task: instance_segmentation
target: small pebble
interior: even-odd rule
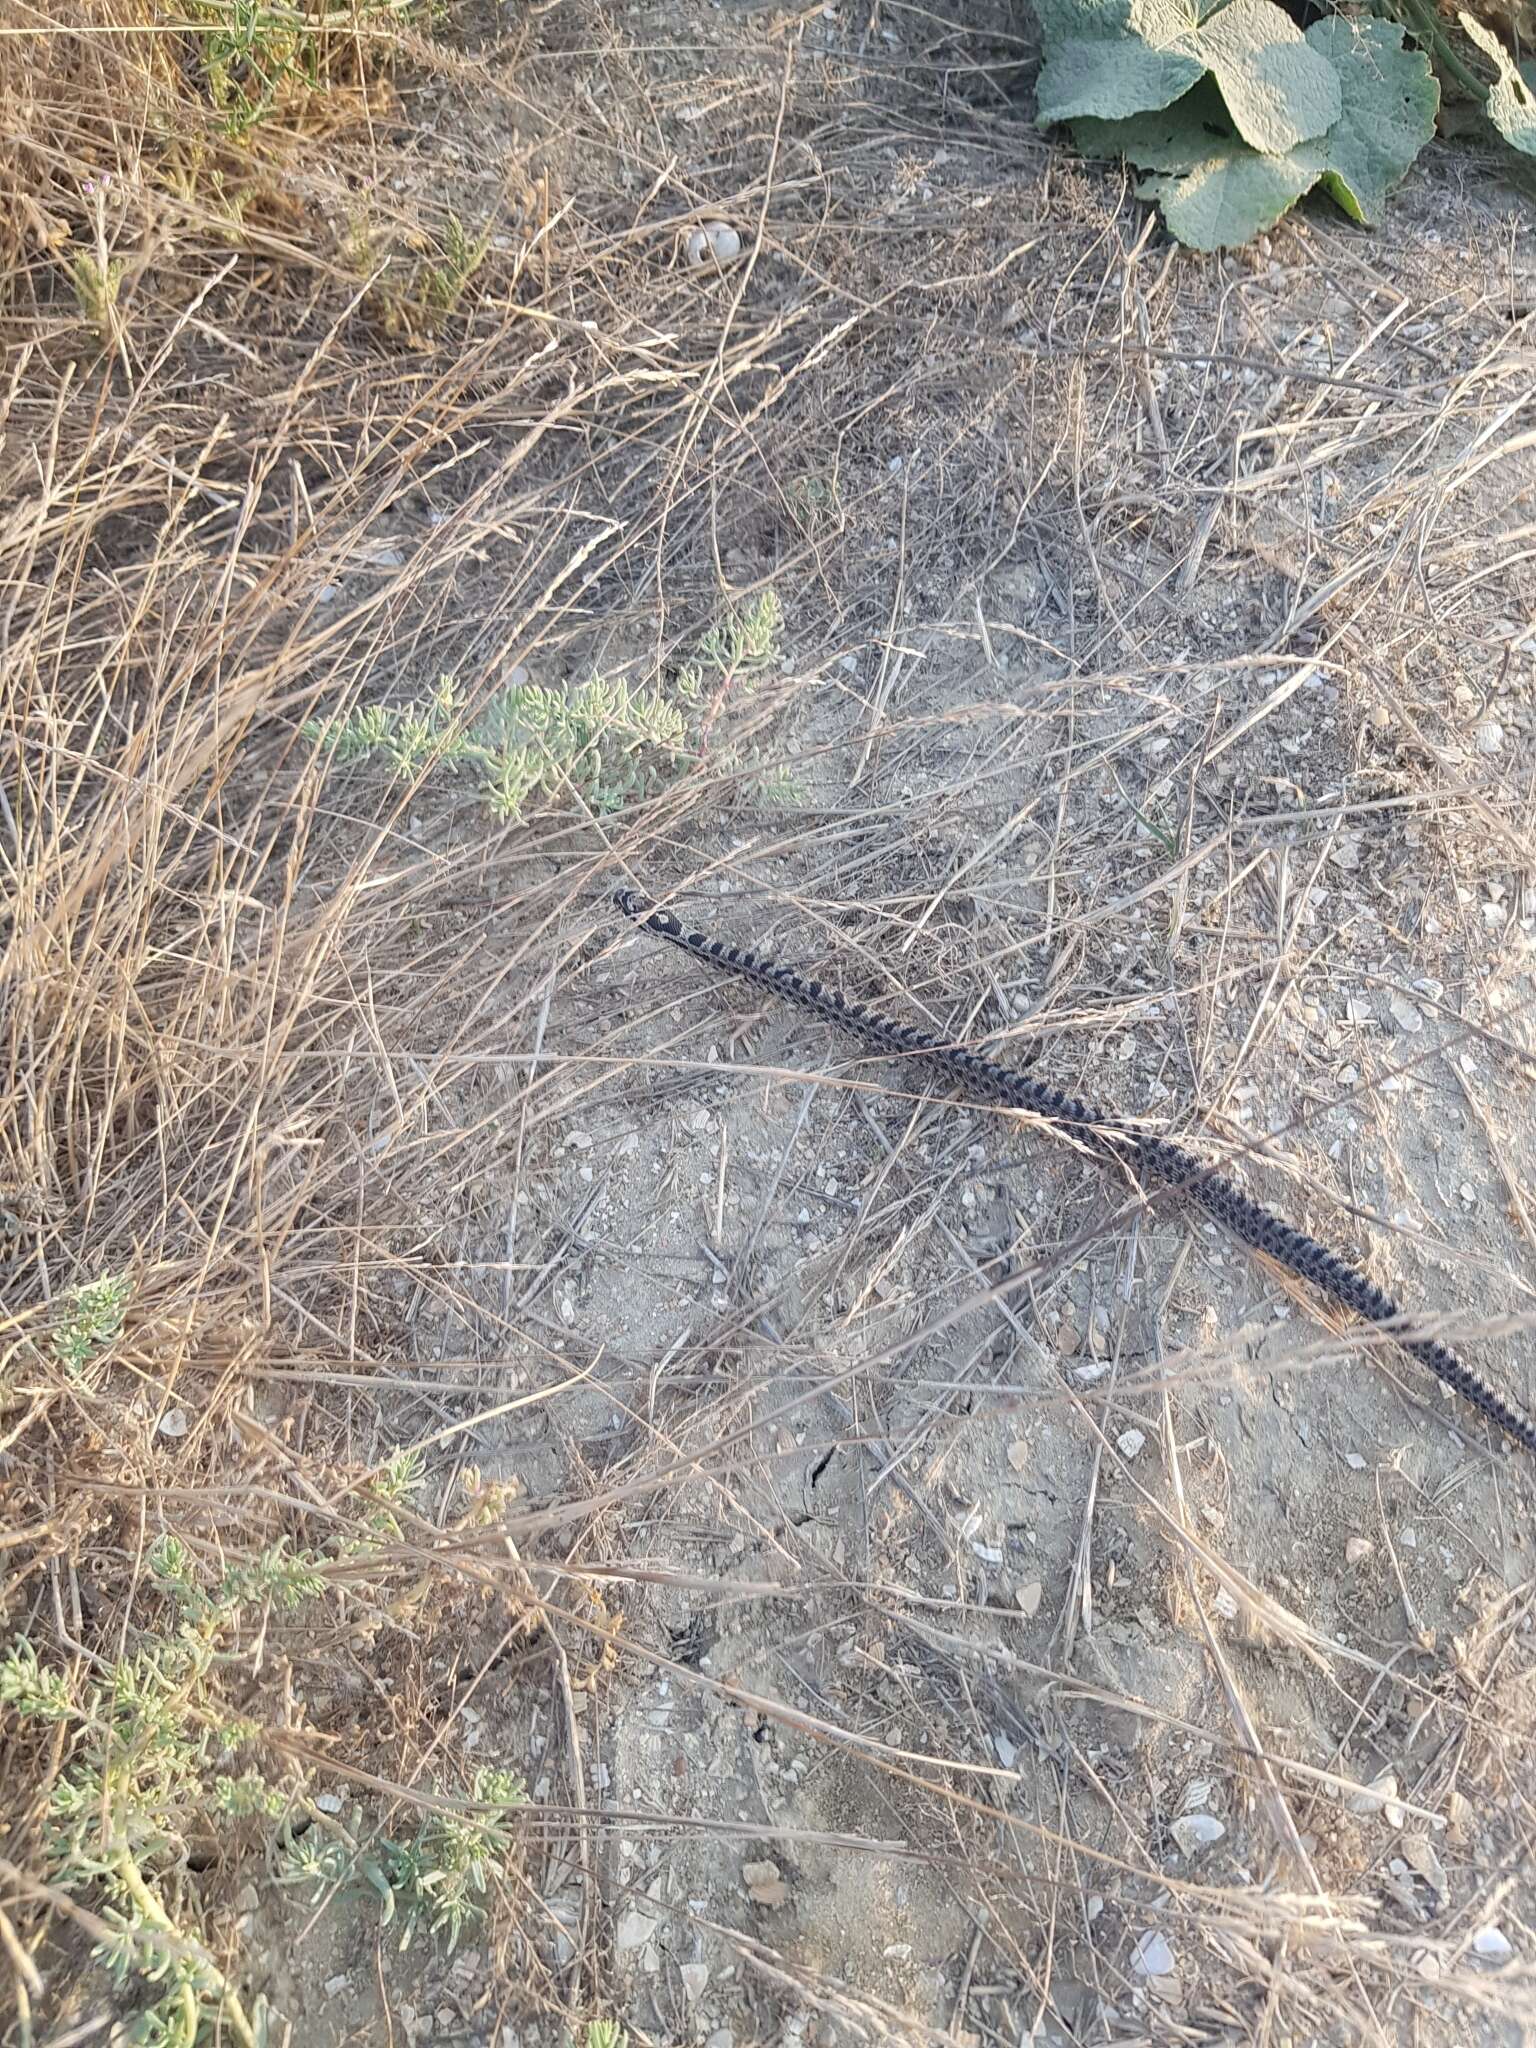
[[[649,1913],[637,1906],[630,1906],[619,1918],[614,1937],[616,1950],[621,1954],[643,1948],[651,1939],[654,1923]]]
[[[1123,1456],[1128,1460],[1134,1459],[1144,1447],[1146,1440],[1145,1432],[1134,1427],[1126,1430],[1117,1438],[1117,1446]]]
[[[1159,1977],[1169,1975],[1175,1967],[1174,1955],[1165,1937],[1157,1931],[1147,1931],[1138,1938],[1132,1953],[1132,1967],[1140,1976]]]
[[[1186,1856],[1191,1856],[1199,1849],[1220,1840],[1226,1832],[1223,1822],[1208,1814],[1193,1813],[1181,1816],[1171,1824],[1171,1832],[1181,1852]]]
[[[1381,1812],[1390,1826],[1401,1828],[1405,1818],[1402,1806],[1397,1802],[1398,1784],[1395,1772],[1389,1770],[1383,1772],[1368,1785],[1349,1795],[1346,1802],[1350,1812],[1360,1816],[1369,1816]]]

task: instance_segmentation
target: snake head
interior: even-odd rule
[[[681,938],[685,931],[679,919],[669,911],[655,907],[637,892],[627,889],[619,889],[614,896],[615,905],[624,915],[642,924],[645,928],[668,937]]]

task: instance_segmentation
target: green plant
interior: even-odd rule
[[[317,91],[320,83],[318,44],[313,30],[293,8],[270,6],[263,0],[190,0],[190,18],[198,32],[199,55],[210,98],[223,115],[230,134],[242,133],[272,110],[285,86]]]
[[[217,1688],[223,1639],[235,1618],[232,1607],[209,1605],[170,1634],[151,1636],[96,1681],[43,1665],[31,1640],[21,1637],[0,1658],[0,1704],[19,1717],[68,1729],[68,1760],[50,1789],[44,1848],[53,1881],[67,1892],[96,1894],[112,1933],[98,1945],[97,1956],[117,1980],[148,2001],[126,2038],[167,2048],[194,2048],[206,2029],[222,2027],[247,2048],[256,2048],[257,2032],[227,1972],[172,1915],[168,1887],[185,1861],[189,1838],[211,1809],[233,1815],[281,1812],[289,1795],[247,1767],[234,1776],[220,1767],[251,1745],[255,1730],[225,1712]]]
[[[783,626],[782,606],[776,591],[769,587],[750,600],[745,607],[729,610],[720,621],[704,634],[698,650],[702,660],[727,673],[768,662],[776,652]]]
[[[482,796],[502,821],[517,821],[532,798],[575,791],[599,811],[609,811],[650,787],[675,766],[686,743],[687,727],[681,712],[653,689],[637,689],[620,680],[596,676],[567,694],[530,683],[514,685],[497,695],[474,725],[462,725],[454,684],[446,677],[426,704],[357,707],[340,719],[307,723],[304,734],[344,764],[383,755],[397,776],[411,780],[437,767],[455,773],[467,767],[475,771]]]
[[[457,215],[450,214],[446,225],[443,252],[438,260],[426,265],[423,276],[422,295],[430,313],[440,319],[455,311],[468,285],[481,266],[490,245],[492,230],[488,223],[478,236],[471,237]]]
[[[1069,124],[1076,145],[1088,156],[1124,158],[1142,172],[1139,193],[1160,203],[1170,232],[1195,248],[1212,249],[1241,243],[1269,226],[1313,187],[1321,187],[1353,220],[1379,223],[1389,190],[1402,179],[1435,129],[1441,91],[1430,59],[1483,102],[1492,124],[1516,147],[1536,153],[1536,104],[1529,85],[1496,38],[1463,13],[1462,30],[1496,65],[1499,77],[1490,91],[1463,61],[1430,0],[1382,0],[1376,16],[1330,13],[1302,32],[1275,0],[1037,0],[1046,54],[1036,92],[1040,122]]]
[[[104,350],[117,347],[121,338],[119,298],[126,271],[125,261],[111,254],[107,211],[114,180],[109,171],[86,177],[80,185],[81,196],[88,201],[92,227],[92,246],[76,253],[67,269],[79,316],[96,334]]]
[[[756,676],[777,653],[783,624],[782,607],[776,592],[770,587],[741,607],[733,607],[701,637],[695,659],[683,665],[676,679],[676,691],[696,721],[698,749],[701,753],[711,745],[715,724],[728,696],[744,682],[750,687]],[[731,750],[715,750],[715,766],[739,772],[750,766]],[[717,679],[710,689],[708,671],[713,671]]]
[[[1039,0],[1048,53],[1038,86],[1041,122],[1070,122],[1074,141],[1087,155],[1126,158],[1144,173],[1139,192],[1159,202],[1171,232],[1194,248],[1211,249],[1247,241],[1319,183],[1353,219],[1378,222],[1387,196],[1433,133],[1440,95],[1427,56],[1407,46],[1400,23],[1331,15],[1302,32],[1272,0]]]
[[[1505,141],[1524,154],[1536,156],[1536,63],[1518,64],[1495,34],[1464,10],[1457,15],[1460,27],[1481,53],[1493,63],[1496,76],[1491,86],[1484,87],[1479,80],[1473,79],[1474,94],[1482,94],[1488,120]],[[1435,31],[1442,49],[1449,43],[1436,15]],[[1416,8],[1429,0],[1407,0]]]
[[[806,800],[806,785],[791,769],[780,763],[773,763],[764,766],[752,776],[750,785],[753,793],[761,803],[771,808],[792,809],[801,806]]]
[[[434,1936],[443,1936],[450,1952],[467,1929],[482,1919],[491,1866],[505,1859],[513,1846],[508,1817],[526,1803],[525,1789],[517,1775],[491,1766],[476,1771],[472,1795],[480,1813],[430,1814],[409,1844],[389,1843],[387,1870],[392,1892],[404,1905],[407,1920],[400,1947],[407,1947],[419,1924],[425,1922]]]
[[[241,136],[280,107],[327,89],[333,82],[333,54],[363,33],[408,17],[412,0],[349,0],[349,7],[315,16],[306,13],[299,0],[189,0],[176,14],[192,40],[195,68],[202,74],[209,97],[232,137]]]
[[[524,681],[499,692],[476,720],[466,725],[453,679],[444,678],[431,699],[399,707],[359,706],[339,717],[306,722],[303,734],[340,764],[383,757],[398,777],[414,780],[437,769],[473,772],[482,797],[501,820],[515,823],[535,801],[575,796],[602,814],[662,787],[702,753],[725,694],[740,677],[753,678],[777,652],[783,622],[780,601],[771,589],[727,614],[702,636],[694,659],[681,668],[669,688],[598,675],[566,691]]]
[[[122,1277],[109,1275],[71,1288],[58,1304],[57,1319],[49,1342],[53,1357],[71,1374],[79,1376],[90,1362],[119,1336],[129,1296],[129,1285]]]
[[[70,278],[81,319],[96,331],[104,346],[112,346],[115,334],[119,294],[126,268],[122,259],[112,258],[103,259],[97,252],[88,250],[77,253],[70,266]]]
[[[262,2015],[248,2016],[232,1975],[190,1931],[184,1873],[192,1839],[208,1833],[209,1818],[274,1823],[303,1810],[317,1825],[301,1843],[290,1842],[287,1881],[331,1885],[360,1877],[381,1895],[386,1923],[404,1914],[403,1947],[422,1925],[452,1948],[483,1915],[494,1867],[512,1850],[511,1816],[527,1802],[521,1778],[484,1766],[474,1777],[471,1807],[428,1814],[410,1839],[382,1839],[365,1852],[307,1796],[303,1779],[290,1769],[276,1777],[262,1767],[260,1725],[227,1704],[226,1682],[276,1615],[295,1616],[328,1594],[327,1558],[279,1540],[210,1574],[181,1539],[163,1533],[146,1555],[148,1583],[164,1604],[165,1621],[97,1673],[45,1664],[31,1638],[19,1636],[0,1658],[0,1711],[66,1731],[65,1760],[50,1790],[43,1848],[50,1878],[67,1893],[91,1895],[111,1930],[97,1956],[141,2009],[126,2040],[185,2048],[222,2034],[257,2048]],[[348,1565],[401,1534],[396,1512],[424,1477],[421,1452],[404,1448],[392,1454],[369,1482],[364,1538],[337,1546]],[[73,1296],[75,1323],[89,1346],[122,1308],[118,1282],[101,1282]]]
[[[510,1817],[527,1803],[523,1781],[513,1772],[487,1766],[476,1771],[472,1789],[473,1811],[429,1813],[409,1840],[381,1837],[363,1846],[339,1824],[311,1805],[308,1816],[317,1826],[289,1843],[287,1863],[278,1881],[310,1889],[313,1904],[340,1886],[366,1884],[379,1896],[383,1925],[402,1919],[401,1950],[407,1949],[423,1924],[452,1952],[466,1931],[483,1920],[492,1871],[513,1851]]]
[[[370,286],[368,295],[386,333],[419,342],[438,334],[450,316],[456,312],[490,249],[494,223],[489,221],[479,233],[472,235],[457,214],[448,214],[440,252],[412,264],[407,272],[400,257],[363,217],[350,221],[342,240],[342,253],[353,272]]]
[[[819,475],[808,473],[793,478],[786,488],[786,501],[793,516],[804,530],[816,531],[831,524],[842,515],[835,484]]]
[[[609,2019],[597,2019],[588,2022],[585,2029],[584,2048],[627,2048],[628,2038],[627,2031],[618,2021]]]
[[[402,1447],[393,1452],[373,1477],[369,1489],[372,1499],[365,1515],[365,1533],[344,1541],[341,1554],[354,1561],[374,1554],[382,1543],[396,1543],[404,1541],[404,1532],[395,1511],[422,1482],[426,1470],[423,1455],[416,1447]]]

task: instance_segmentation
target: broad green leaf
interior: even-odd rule
[[[1316,169],[1297,166],[1285,155],[1265,155],[1253,150],[1233,131],[1221,96],[1209,79],[1170,108],[1116,122],[1080,121],[1073,126],[1074,140],[1089,155],[1122,155],[1149,174],[1138,185],[1140,195],[1160,202],[1169,231],[1189,246],[1207,251],[1243,243],[1275,222],[1316,181]]]
[[[1139,195],[1159,201],[1169,231],[1189,247],[1209,251],[1241,245],[1274,224],[1315,182],[1314,175],[1286,155],[1265,155],[1250,149],[1235,137],[1228,144],[1215,146],[1204,159],[1180,175],[1149,175],[1138,184]]]
[[[1379,219],[1387,191],[1402,177],[1433,132],[1439,93],[1426,57],[1404,47],[1402,28],[1396,23],[1335,17],[1312,25],[1306,43],[1337,77],[1342,112],[1327,134],[1278,153],[1255,152],[1234,132],[1221,96],[1209,79],[1168,108],[1118,121],[1081,120],[1073,124],[1074,140],[1088,155],[1123,156],[1149,174],[1139,191],[1161,203],[1170,232],[1201,250],[1234,246],[1265,230],[1319,180],[1350,216],[1370,224]]]
[[[1395,21],[1332,16],[1309,27],[1306,42],[1333,65],[1341,87],[1341,117],[1322,139],[1302,144],[1294,153],[1299,164],[1312,163],[1329,194],[1349,216],[1373,227],[1381,221],[1388,192],[1402,179],[1434,132],[1440,91],[1426,54],[1405,47],[1403,27]]]
[[[1107,158],[1123,157],[1143,170],[1171,173],[1189,173],[1209,159],[1214,151],[1237,143],[1224,102],[1212,81],[1207,78],[1171,106],[1117,120],[1079,119],[1071,127],[1077,148],[1088,156]]]
[[[1203,56],[1219,87],[1239,135],[1256,150],[1276,155],[1307,139],[1323,135],[1339,118],[1342,103],[1337,75],[1325,57],[1313,49],[1291,18],[1272,0],[1231,0],[1206,18],[1190,51]]]
[[[1046,56],[1036,86],[1038,121],[1045,126],[1086,116],[1115,118],[1169,105],[1202,77],[1206,65],[1178,48],[1192,26],[1191,12],[1177,0],[1036,0]]]
[[[1341,102],[1336,75],[1274,0],[1093,0],[1038,0],[1046,58],[1037,87],[1037,117],[1045,124],[1089,117],[1113,119],[1165,108],[1208,73],[1216,80],[1238,134],[1257,149],[1278,153],[1325,132],[1339,116]]]
[[[1497,36],[1464,10],[1457,16],[1464,32],[1495,65],[1499,76],[1489,90],[1487,114],[1494,127],[1517,150],[1536,157],[1536,91]]]

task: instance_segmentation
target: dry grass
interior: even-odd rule
[[[5,1624],[86,1711],[0,1721],[0,1925],[23,2042],[87,2038],[171,1956],[174,2025],[243,2040],[321,2038],[260,1963],[339,1923],[357,2038],[387,2039],[426,1942],[401,1964],[361,1868],[404,1846],[450,1867],[448,1824],[495,1821],[488,1761],[524,1776],[463,1973],[430,1968],[474,2040],[568,2035],[608,2012],[648,2039],[695,2023],[650,2003],[619,1930],[643,1908],[768,2001],[856,2037],[1104,2039],[1469,2039],[1527,2013],[1528,1962],[1488,1972],[1470,1939],[1529,1911],[1529,1601],[1452,1519],[1469,1491],[1515,1552],[1525,1487],[1384,1389],[1355,1432],[1422,1431],[1431,1459],[1373,1473],[1396,1639],[1339,1646],[1319,1548],[1299,1564],[1243,1534],[1322,1454],[1244,1462],[1252,1330],[1268,1343],[1261,1440],[1293,1411],[1333,1431],[1317,1365],[1364,1386],[1366,1356],[1223,1310],[1252,1279],[1168,1255],[1136,1205],[1027,1133],[957,1123],[865,1065],[838,1079],[673,963],[613,949],[605,895],[620,877],[718,899],[722,933],[781,943],[942,1022],[1169,1115],[1341,1228],[1430,1198],[1397,1103],[1416,1056],[1370,1044],[1351,1078],[1294,1024],[1303,1005],[1401,989],[1401,932],[1358,946],[1307,908],[1342,839],[1372,900],[1464,922],[1475,995],[1413,995],[1486,1063],[1457,1076],[1516,1220],[1527,1214],[1525,970],[1455,893],[1530,879],[1533,794],[1513,747],[1490,782],[1465,744],[1483,706],[1487,591],[1518,603],[1518,535],[1478,483],[1519,459],[1529,371],[1487,300],[1400,344],[1350,243],[1291,245],[1353,340],[1328,359],[1245,274],[1171,273],[1116,198],[1025,151],[998,90],[1020,52],[903,11],[900,45],[715,27],[719,115],[665,22],[627,40],[594,8],[535,17],[478,58],[383,4],[332,17],[301,65],[285,45],[257,118],[148,1],[106,0],[63,16],[19,9],[0,48],[5,323],[0,988],[0,1429]],[[764,680],[716,670],[682,759],[612,815],[572,784],[503,825],[465,781],[330,769],[304,724],[455,679],[466,728],[518,665],[556,686],[602,670],[670,690],[710,626],[773,587],[787,602],[786,657]],[[195,1744],[149,1840],[125,1842],[107,1781],[79,1833],[105,1872],[49,1850],[49,1804],[92,1752],[91,1693],[165,1656],[174,1731]],[[1059,1463],[1061,1540],[1036,1631],[1021,1634],[1007,1571],[979,1577],[969,1511],[1015,1435]],[[898,1871],[963,1939],[939,1992],[826,1961],[813,1900],[856,1898],[871,1872]],[[753,1925],[729,1885],[657,1906],[658,1844],[693,1872],[778,1855],[808,1893],[804,1919]],[[740,1822],[709,1786],[746,1728],[819,1761]],[[1167,1847],[1192,1754],[1250,1860],[1203,1877]],[[639,1774],[662,1677],[716,1746],[692,1779]],[[1419,1584],[1399,1537],[1404,1487],[1466,1562],[1471,1612]],[[1154,1606],[1195,1675],[1182,1693],[1115,1659],[1121,1631]],[[743,262],[705,281],[678,259],[689,226],[718,215],[740,224]],[[1383,1179],[1353,1186],[1326,1148],[1351,1113],[1381,1117]],[[1271,744],[1322,677],[1336,690],[1321,765]],[[1390,1840],[1348,1804],[1385,1753],[1406,1760]],[[1463,1327],[1512,1256],[1495,1236],[1455,1276]],[[84,1957],[126,1911],[138,1942],[126,1994]],[[1132,1951],[1157,1926],[1180,1951],[1179,1984],[1150,1997]],[[1306,1078],[1286,1129],[1260,1133],[1250,1105],[1283,1067]],[[1011,1190],[994,1242],[958,1198],[985,1170]],[[631,1131],[660,1152],[655,1184],[602,1150]],[[741,1657],[703,1667],[687,1625],[740,1633]],[[294,1830],[337,1851],[289,1894]],[[1524,1328],[1530,1289],[1517,1275],[1483,1320]],[[800,1516],[827,1453],[842,1506]]]
[[[432,1551],[494,1510],[496,1497],[461,1473],[425,1523],[378,1493],[391,1438],[371,1400],[325,1398],[326,1367],[374,1369],[370,1298],[433,1162],[414,1142],[431,1082],[394,1076],[422,997],[410,906],[433,866],[402,840],[403,790],[370,821],[340,813],[299,726],[321,697],[341,708],[376,668],[460,639],[450,593],[466,561],[491,564],[501,589],[477,620],[486,668],[534,646],[582,569],[602,561],[603,526],[572,527],[568,490],[538,473],[540,444],[599,400],[602,366],[527,327],[519,291],[545,225],[515,221],[456,305],[437,300],[441,352],[402,354],[390,341],[419,294],[348,263],[356,218],[398,162],[387,86],[396,45],[385,10],[332,17],[258,123],[235,134],[201,66],[207,36],[167,32],[157,9],[122,5],[17,20],[3,50],[8,214],[5,579],[3,1008],[8,1080],[1,1111],[8,1630],[66,1678],[84,1720],[39,1716],[6,1727],[6,1932],[24,2041],[44,1985],[28,1953],[55,1931],[124,1917],[148,1950],[128,1974],[128,2009],[146,2004],[164,1942],[187,1964],[164,2021],[181,2040],[190,1996],[245,2041],[264,2032],[216,1971],[247,1969],[234,1909],[262,1821],[213,1837],[214,1778],[254,1771],[300,1821],[312,1765],[364,1771],[399,1804],[458,1798],[473,1782],[409,1705],[427,1682],[417,1612]],[[80,1856],[44,1853],[48,1807],[91,1749],[91,1704],[141,1658],[177,1658],[187,1614],[167,1593],[163,1545],[173,1535],[202,1594],[254,1570],[254,1589],[213,1624],[214,1671],[166,1664],[196,1756],[160,1803],[107,1789]],[[45,1952],[45,2030],[100,2009],[107,1979]],[[450,1574],[431,1600],[439,1619],[495,1604],[507,1567]],[[410,500],[455,506],[400,554],[378,532]],[[389,232],[431,254],[453,216],[401,210]],[[350,1680],[362,1671],[399,1703],[361,1734]],[[290,1614],[279,1562],[308,1559],[320,1585]],[[94,1318],[76,1296],[112,1280],[123,1310]],[[158,1735],[142,1716],[122,1738],[151,1752]],[[510,1612],[527,1610],[526,1579],[513,1572]],[[39,1886],[64,1868],[69,1895]]]

